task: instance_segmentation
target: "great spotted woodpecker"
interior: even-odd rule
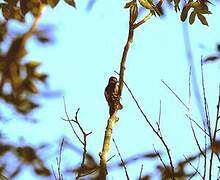
[[[112,77],[109,78],[109,81],[107,86],[106,86],[104,94],[109,106],[109,112],[110,116],[117,110],[119,110],[123,108],[122,104],[120,103],[119,88],[118,82],[117,78],[112,76]]]

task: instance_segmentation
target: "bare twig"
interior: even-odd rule
[[[73,121],[73,120],[69,118],[67,111],[65,100],[64,96],[63,98],[64,108],[65,114],[67,119],[61,118],[62,120],[67,121],[68,121],[72,129],[72,130],[77,138],[80,142],[82,145],[83,143],[83,142],[79,136],[78,135],[74,128],[72,123],[70,122]]]
[[[152,16],[154,15],[150,12],[149,14],[145,16],[142,20],[135,24],[134,25],[134,29],[135,29],[146,22],[148,20],[152,17],[150,16]]]
[[[57,179],[56,174],[52,165],[51,166],[51,170],[52,168],[53,175],[55,179],[56,180],[58,180],[58,177]]]
[[[113,137],[112,139],[113,141],[119,156],[123,167],[125,171],[125,173],[127,180],[129,180],[130,179],[128,174],[126,166],[121,155],[118,147]]]
[[[209,134],[196,122],[193,118],[186,114],[186,117],[190,120],[202,131],[207,135]]]
[[[161,99],[160,101],[160,105],[159,110],[158,121],[156,122],[158,129],[158,131],[162,137],[160,126],[161,116]]]
[[[187,164],[188,162],[193,169],[194,169],[197,174],[199,174],[199,175],[203,180],[203,178],[202,174],[198,171],[198,168],[194,167],[194,165],[187,159],[185,155],[183,155],[185,159],[187,162]]]
[[[215,121],[215,125],[213,137],[211,144],[211,146],[214,142],[215,144],[217,131],[218,126],[219,118],[220,101],[220,85],[219,87],[219,93],[217,107],[216,117]],[[214,152],[212,151],[210,156],[210,160],[209,175],[209,179],[211,180],[212,165],[213,161]]]
[[[59,154],[59,158],[60,159],[56,158],[57,164],[58,176],[58,180],[63,180],[63,176],[61,172],[61,166],[62,154],[62,150],[64,142],[64,138],[63,137],[60,147]]]
[[[180,98],[168,85],[168,84],[163,81],[164,80],[161,80],[164,85],[171,91],[174,95],[181,103],[188,111],[189,109],[187,106]]]
[[[87,154],[87,136],[91,134],[93,132],[86,133],[80,123],[78,119],[78,114],[80,109],[78,108],[75,114],[75,118],[74,119],[70,119],[67,112],[65,101],[64,97],[63,96],[64,106],[65,112],[67,119],[62,118],[63,120],[68,121],[74,133],[79,141],[83,146],[83,153],[81,163],[76,180],[77,180],[81,179],[79,178],[85,175],[82,175]],[[73,121],[76,124],[80,130],[81,133],[83,137],[83,140],[81,140],[81,139],[77,133],[76,132],[72,124]]]
[[[167,168],[160,154],[156,149],[154,145],[153,145],[155,153],[157,154],[159,158],[165,169]]]
[[[142,163],[140,172],[139,176],[139,180],[141,180],[143,169],[143,165]]]
[[[151,128],[153,131],[161,141],[166,150],[169,160],[169,161],[171,168],[172,176],[172,180],[175,180],[175,173],[173,164],[169,148],[168,147],[162,136],[160,134],[153,126],[142,109],[140,106],[138,102],[134,96],[131,90],[125,82],[123,80],[123,82],[128,90],[133,99],[137,106],[139,110],[143,116],[147,123]]]

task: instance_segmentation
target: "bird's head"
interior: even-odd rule
[[[109,78],[109,84],[113,84],[111,85],[118,83],[118,81],[116,77],[112,76]]]

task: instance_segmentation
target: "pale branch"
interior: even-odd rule
[[[110,143],[112,132],[113,126],[116,122],[119,119],[116,116],[117,111],[115,111],[112,116],[110,116],[109,120],[108,118],[107,126],[105,132],[104,139],[103,143],[102,152],[99,153],[100,159],[100,171],[99,178],[100,180],[104,180],[106,179],[107,171],[107,155],[110,147]]]
[[[137,23],[134,24],[133,28],[135,29],[146,22],[148,20],[153,16],[153,12],[152,14],[151,12],[147,15],[141,20]]]
[[[134,3],[130,8],[129,26],[129,30],[126,44],[125,44],[120,64],[119,86],[119,97],[121,97],[123,88],[123,83],[125,70],[125,66],[127,57],[128,51],[133,41],[135,25],[135,21],[137,17],[137,7],[136,0],[134,0],[133,3]],[[116,109],[114,113],[110,116],[107,122],[107,124],[104,137],[102,150],[99,154],[100,158],[100,170],[99,179],[101,180],[105,180],[107,175],[107,155],[110,147],[110,143],[113,127],[113,126],[118,120],[117,115],[116,117],[117,113],[118,110]],[[145,18],[144,22],[138,25],[139,26],[148,20],[151,16],[147,17],[149,18]]]
[[[134,25],[130,20],[129,25],[129,31],[127,41],[125,46],[123,52],[121,60],[120,67],[119,84],[120,96],[122,95],[123,85],[124,75],[126,67],[125,69],[125,67],[128,51],[133,41],[134,31]]]

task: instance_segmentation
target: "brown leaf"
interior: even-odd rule
[[[191,24],[193,24],[195,20],[196,12],[194,11],[192,11],[191,15],[190,13],[189,22]]]
[[[181,18],[181,21],[185,21],[188,15],[188,14],[190,7],[187,3],[182,10],[180,18]]]
[[[50,170],[45,167],[40,167],[42,168],[35,167],[34,169],[35,173],[41,176],[50,176],[51,174],[51,172],[49,171]]]
[[[53,8],[57,7],[56,6],[59,2],[59,0],[47,0],[47,3]]]
[[[206,16],[204,16],[201,14],[197,14],[198,17],[200,21],[203,25],[207,25],[208,27],[208,23],[205,17]]]
[[[127,4],[123,7],[126,8],[131,8],[129,7],[133,4],[133,0],[131,2],[125,3]]]
[[[211,62],[215,61],[220,58],[219,56],[211,56],[207,57],[204,61],[205,62]]]
[[[76,8],[75,0],[64,0],[65,2],[71,6],[74,6],[72,7]]]

